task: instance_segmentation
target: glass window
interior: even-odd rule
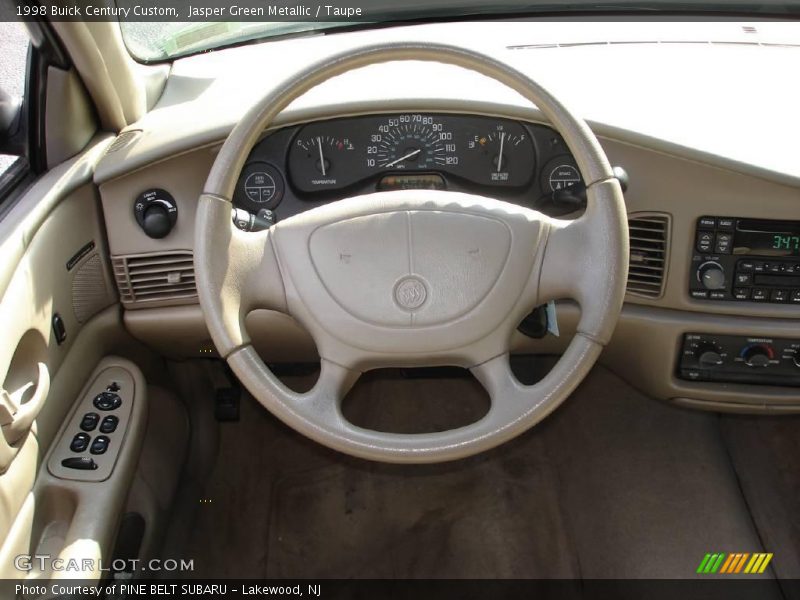
[[[0,22],[0,54],[3,58],[0,62],[0,87],[10,100],[21,103],[24,97],[27,72],[27,60],[29,45],[29,37],[24,25],[18,22]],[[22,157],[6,154],[0,148],[0,180],[12,166],[23,158]]]

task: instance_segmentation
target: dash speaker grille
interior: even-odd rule
[[[72,282],[72,302],[74,315],[79,323],[83,324],[112,302],[103,272],[103,266],[99,254],[95,253],[88,258],[77,270]]]

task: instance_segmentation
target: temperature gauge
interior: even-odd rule
[[[348,155],[354,150],[354,146],[348,138],[341,138],[330,135],[313,135],[309,137],[301,137],[296,140],[292,150],[292,167],[300,171],[303,180],[311,184],[311,187],[318,187],[335,186],[343,164],[347,162]]]

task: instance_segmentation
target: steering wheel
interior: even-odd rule
[[[596,138],[584,122],[570,113],[555,97],[525,75],[492,58],[462,48],[430,43],[385,43],[349,51],[318,62],[258,102],[233,129],[216,158],[199,201],[195,233],[195,269],[200,303],[215,346],[250,393],[278,418],[297,431],[329,447],[362,458],[395,463],[431,463],[457,459],[485,451],[526,431],[559,406],[585,377],[613,332],[623,302],[628,264],[628,228],[621,189]],[[348,198],[299,214],[259,233],[245,233],[232,226],[231,201],[241,169],[260,135],[292,100],[328,79],[362,66],[401,60],[435,61],[474,70],[507,85],[535,104],[561,134],[577,161],[587,189],[587,208],[581,217],[572,221],[555,220],[533,210],[481,196],[443,191],[393,191]],[[362,372],[377,367],[453,365],[468,368],[487,391],[492,404],[483,418],[467,426],[438,433],[394,434],[360,428],[347,421],[341,411],[342,399]],[[321,360],[320,376],[314,388],[303,394],[287,389],[256,354],[244,327],[245,316],[256,307],[282,311],[295,317],[315,339]],[[574,299],[582,309],[577,333],[551,372],[535,385],[522,385],[510,371],[509,342],[516,327],[532,309],[550,299]]]

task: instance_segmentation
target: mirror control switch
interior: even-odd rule
[[[81,470],[92,470],[97,469],[98,465],[91,457],[70,457],[61,461],[62,466],[66,468]]]
[[[106,391],[100,393],[94,398],[93,403],[96,408],[102,411],[111,411],[117,409],[122,404],[122,400],[120,396],[113,392]]]

